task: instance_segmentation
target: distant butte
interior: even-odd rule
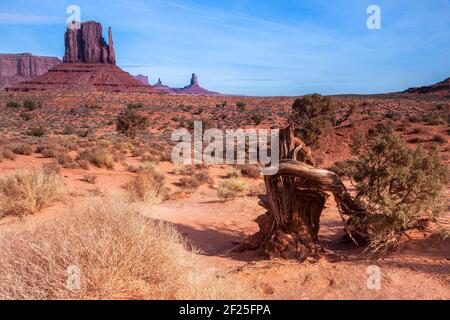
[[[116,60],[111,27],[108,31],[109,44],[107,44],[102,35],[102,24],[90,21],[81,24],[79,29],[68,28],[65,34],[65,53],[63,63],[55,66],[46,73],[30,81],[23,82],[14,87],[6,89],[9,91],[43,91],[47,90],[76,91],[101,91],[126,92],[130,91],[137,92],[154,92],[152,89],[134,78],[128,73],[116,66]]]
[[[37,56],[27,53],[22,53],[20,54],[0,54],[0,90],[5,88],[14,86],[23,81],[29,81],[48,72],[48,70],[61,63],[61,59],[54,57],[47,57]]]
[[[149,77],[141,74],[133,76],[135,79],[148,86],[149,84]]]
[[[187,86],[183,88],[177,89],[172,89],[176,92],[180,94],[195,95],[213,95],[217,96],[222,94],[219,93],[210,91],[201,87],[199,84],[198,78],[196,74],[194,73],[193,72],[191,79],[190,85]]]

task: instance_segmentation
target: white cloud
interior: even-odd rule
[[[54,24],[64,22],[64,19],[60,17],[45,16],[39,15],[35,15],[15,13],[10,13],[0,12],[0,24],[18,24],[22,25],[29,24]]]

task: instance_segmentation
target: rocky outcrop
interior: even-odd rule
[[[109,29],[109,45],[106,44],[102,36],[102,27],[100,23],[94,22],[81,23],[81,29],[68,29],[65,34],[65,51],[64,62],[51,69],[46,73],[30,81],[26,81],[7,89],[7,91],[14,92],[41,91],[86,91],[109,92],[146,92],[155,93],[152,88],[135,79],[131,75],[115,65],[116,61],[111,29]]]
[[[99,63],[115,65],[116,63],[116,59],[111,27],[108,30],[108,36],[109,44],[106,43],[102,34],[102,24],[91,21],[89,22],[82,23],[80,29],[72,28],[68,28],[65,34],[65,49],[64,62],[67,63],[80,63],[78,62],[93,64]]]
[[[133,76],[135,79],[139,81],[145,85],[149,85],[149,80],[148,76],[142,75],[141,74]]]
[[[199,84],[198,78],[196,74],[194,73],[193,73],[191,78],[190,85],[183,88],[175,89],[173,89],[176,93],[190,95],[220,95],[222,94],[216,92],[210,91],[201,87]]]
[[[403,92],[407,94],[424,95],[433,96],[445,98],[450,98],[450,78],[447,78],[447,79],[441,82],[427,86],[420,87],[416,88],[411,88],[405,91]]]
[[[198,78],[196,74],[194,73],[193,72],[191,79],[191,84],[189,85],[194,86],[199,86],[198,82]]]
[[[61,63],[61,60],[55,57],[50,57],[34,56],[28,53],[23,53],[21,54],[0,54],[0,89],[2,89],[16,85],[20,82],[29,81],[47,72],[48,70]]]
[[[158,78],[158,82],[152,87],[155,89],[159,92],[171,94],[176,94],[176,91],[168,86],[163,84],[160,78]]]

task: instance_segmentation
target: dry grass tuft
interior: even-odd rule
[[[116,198],[98,198],[74,207],[68,212],[54,219],[32,227],[18,227],[0,235],[0,299],[189,299],[219,299],[230,298],[239,299],[250,293],[250,286],[210,274],[197,265],[197,256],[187,249],[186,243],[172,225],[146,217],[144,206],[131,205]],[[68,266],[77,266],[81,272],[79,290],[70,290],[67,286]]]
[[[164,175],[157,170],[157,168],[150,166],[139,169],[136,177],[125,186],[129,197],[131,201],[136,202],[144,202],[152,204],[156,204],[159,203],[167,197],[168,191],[164,184],[165,179]]]
[[[249,187],[244,183],[238,179],[234,178],[229,178],[221,181],[220,182],[217,190],[219,198],[221,198],[226,200],[234,198],[240,193],[246,191]]]
[[[45,207],[60,199],[64,193],[64,185],[61,177],[57,174],[41,168],[36,168],[29,172],[20,170],[10,175],[0,179],[0,217],[11,215],[22,217],[39,211]]]

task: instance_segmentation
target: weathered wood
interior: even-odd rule
[[[345,229],[351,239],[356,242],[347,228],[347,223],[343,215],[352,216],[365,213],[358,206],[347,191],[339,176],[327,170],[317,168],[304,162],[311,162],[312,156],[306,147],[301,145],[301,140],[295,137],[293,127],[288,127],[280,132],[280,164],[278,173],[273,176],[265,176],[266,198],[264,203],[269,212],[259,220],[260,231],[247,239],[235,250],[239,251],[259,249],[261,253],[269,257],[293,258],[303,260],[308,256],[317,255],[320,251],[317,245],[320,222],[320,217],[324,207],[328,192],[333,194],[343,221]]]

